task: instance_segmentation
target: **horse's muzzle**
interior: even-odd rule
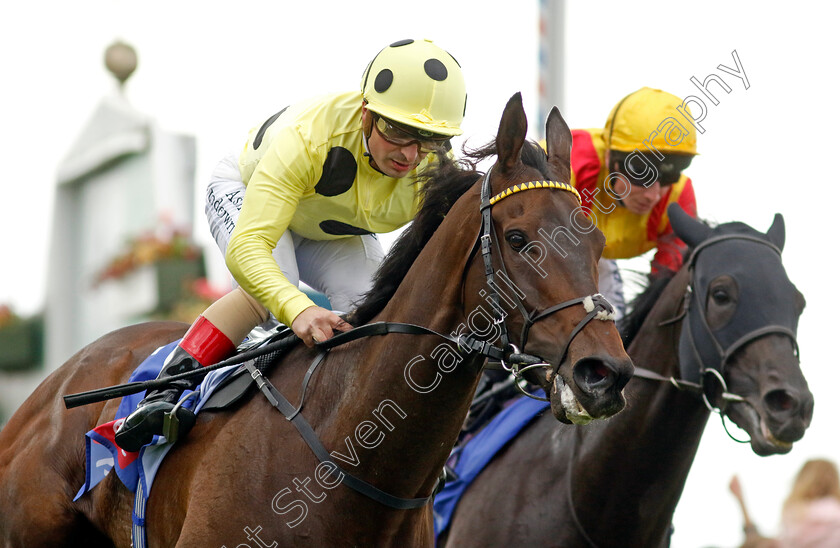
[[[578,360],[573,367],[572,377],[576,388],[575,392],[582,407],[595,419],[604,419],[616,414],[624,408],[626,401],[622,391],[633,375],[633,366],[629,358],[625,360],[620,360],[610,357],[589,356]]]
[[[768,429],[772,434],[774,438],[786,443],[792,443],[800,440],[804,435],[805,431],[810,424],[813,413],[814,400],[810,390],[798,391],[789,387],[771,390],[765,393],[761,399],[764,418]]]

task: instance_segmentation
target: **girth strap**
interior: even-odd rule
[[[335,468],[330,471],[340,482],[362,494],[386,506],[400,510],[420,508],[429,503],[434,494],[424,498],[415,498],[409,499],[397,497],[385,492],[366,482],[352,475],[340,467],[331,456],[303,415],[299,413],[300,408],[295,408],[262,374],[252,363],[247,363],[246,367],[259,388],[271,404],[287,418],[296,428],[304,440],[321,463],[330,462]],[[323,352],[321,358],[316,360],[311,367],[307,375],[322,361]]]

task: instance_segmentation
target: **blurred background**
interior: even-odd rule
[[[776,533],[781,504],[800,465],[810,457],[840,458],[836,426],[840,374],[833,351],[838,300],[831,287],[836,279],[833,137],[840,121],[836,103],[837,7],[831,3],[600,1],[583,2],[478,0],[409,2],[369,0],[363,4],[335,1],[137,2],[35,0],[4,14],[0,36],[0,148],[4,162],[0,224],[0,424],[4,423],[37,384],[79,348],[111,329],[153,317],[180,317],[189,322],[211,300],[229,289],[229,277],[204,220],[204,189],[210,172],[222,156],[241,147],[249,130],[289,103],[317,94],[357,88],[364,65],[385,45],[403,38],[429,38],[452,53],[463,67],[469,94],[463,137],[454,144],[480,145],[494,137],[502,110],[510,95],[521,90],[530,123],[530,136],[539,139],[547,106],[557,103],[572,128],[601,127],[614,103],[641,86],[659,87],[680,97],[703,96],[690,80],[717,73],[731,88],[729,94],[714,86],[719,104],[709,102],[698,145],[700,153],[687,171],[694,181],[700,216],[714,222],[741,220],[764,232],[778,211],[786,217],[787,241],[783,258],[789,274],[809,302],[798,329],[803,369],[817,401],[813,425],[789,455],[761,458],[729,439],[717,419],[710,420],[675,518],[674,547],[737,546],[742,539],[740,513],[726,486],[732,474],[739,474],[752,515],[763,533]],[[749,85],[717,67],[735,68],[736,51]],[[622,263],[626,271],[647,271],[648,257]]]

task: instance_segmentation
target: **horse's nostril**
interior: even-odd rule
[[[796,405],[796,399],[786,391],[781,389],[768,392],[764,397],[765,406],[772,411],[783,412],[790,411],[794,409]]]
[[[609,369],[603,364],[598,364],[591,368],[591,373],[593,377],[595,377],[599,380],[605,378],[609,375]]]
[[[579,362],[575,368],[574,375],[576,381],[579,385],[592,386],[602,383],[611,376],[611,370],[603,361],[595,359],[584,359]]]

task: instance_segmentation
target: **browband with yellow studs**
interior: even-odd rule
[[[560,189],[574,194],[580,204],[581,198],[577,190],[567,183],[555,181],[547,181],[532,181],[515,185],[490,198],[489,203],[491,205],[515,193],[522,191],[531,189],[544,188]]]

